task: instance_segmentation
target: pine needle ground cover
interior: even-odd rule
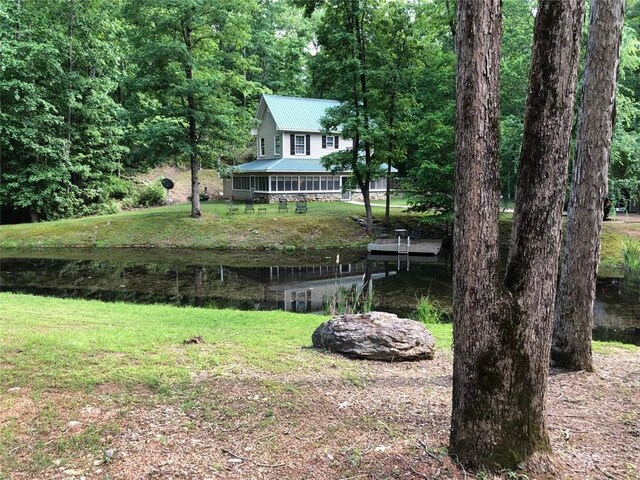
[[[439,345],[435,360],[412,363],[383,363],[352,360],[310,348],[310,333],[327,317],[276,312],[250,312],[120,304],[0,294],[0,478],[81,478],[95,479],[164,478],[276,479],[397,478],[492,478],[481,472],[465,472],[446,454],[451,396],[451,327],[447,324],[428,325]],[[640,468],[637,461],[639,398],[640,352],[637,347],[595,343],[597,374],[553,372],[549,387],[549,421],[558,469],[553,478],[603,478],[603,471],[617,478],[637,478]],[[500,474],[504,478],[543,477],[526,470]],[[182,343],[200,335],[204,343]]]

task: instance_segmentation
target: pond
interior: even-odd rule
[[[407,263],[394,256],[369,258],[364,251],[326,251],[303,254],[263,252],[254,253],[240,252],[117,249],[77,250],[79,249],[38,251],[4,251],[0,257],[0,290],[50,296],[141,303],[163,303],[214,308],[232,308],[248,310],[278,310],[325,313],[328,307],[346,292],[355,295],[370,293],[375,309],[412,317],[419,299],[427,295],[449,309],[452,303],[451,266],[448,256],[412,258]],[[617,340],[640,345],[640,284],[631,285],[620,279],[602,279],[598,283],[594,337],[603,340]]]

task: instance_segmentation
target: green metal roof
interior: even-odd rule
[[[266,94],[261,98],[266,104],[275,121],[277,130],[286,131],[321,132],[322,130],[320,119],[324,117],[328,108],[340,106],[340,102],[334,100],[292,97]]]
[[[297,158],[278,158],[269,160],[258,160],[249,162],[236,167],[236,172],[241,173],[272,172],[297,172],[327,173],[327,170],[322,166],[321,159]]]
[[[329,171],[323,167],[321,159],[293,157],[256,160],[235,167],[236,173],[265,173],[278,172],[301,173],[325,173]],[[382,164],[380,169],[386,171],[388,165]],[[392,166],[392,172],[397,173],[397,169]]]

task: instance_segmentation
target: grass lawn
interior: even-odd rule
[[[313,249],[362,246],[368,244],[369,239],[364,230],[352,217],[364,215],[364,207],[341,202],[309,203],[307,214],[295,214],[295,205],[291,205],[288,212],[279,212],[276,204],[265,205],[266,213],[251,213],[244,214],[244,206],[240,204],[239,213],[229,214],[228,204],[221,202],[203,202],[202,207],[202,218],[190,219],[190,205],[184,204],[125,212],[109,215],[31,224],[9,225],[0,226],[0,248],[30,247],[169,247],[207,249]],[[393,209],[393,221],[405,222],[408,217],[401,209]],[[381,219],[384,213],[376,213]]]
[[[237,479],[435,478],[438,471],[447,473],[444,478],[471,478],[446,455],[451,393],[451,325],[427,325],[438,341],[435,360],[395,364],[350,360],[310,348],[310,334],[327,317],[276,312],[251,312],[103,303],[94,301],[66,300],[0,293],[0,479],[47,478],[127,479],[132,478],[204,478]],[[627,426],[636,421],[640,402],[631,378],[640,372],[640,351],[637,347],[595,343],[596,366],[607,375],[553,375],[550,379],[550,422],[555,450],[571,452],[586,445],[585,463],[567,454],[579,475],[555,478],[599,478],[600,469],[627,479],[640,472],[635,454],[640,441]],[[591,444],[577,433],[577,443],[567,443],[567,432],[591,432],[608,445]],[[184,346],[183,341],[199,334],[205,343]],[[573,399],[580,396],[580,415],[575,414]],[[596,449],[600,460],[595,460],[589,449]]]

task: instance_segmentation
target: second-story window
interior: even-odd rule
[[[329,148],[330,149],[338,149],[339,145],[338,136],[327,136],[323,135],[322,138],[322,148],[325,149]]]
[[[260,156],[265,156],[265,140],[264,138],[260,138]]]
[[[278,135],[279,136],[274,136],[274,153],[275,155],[279,155],[280,153],[280,136]]]
[[[305,136],[303,135],[295,135],[295,154],[298,155],[304,155],[306,151],[305,146]]]
[[[333,148],[334,144],[334,137],[332,136],[327,136],[326,139],[326,148]]]

